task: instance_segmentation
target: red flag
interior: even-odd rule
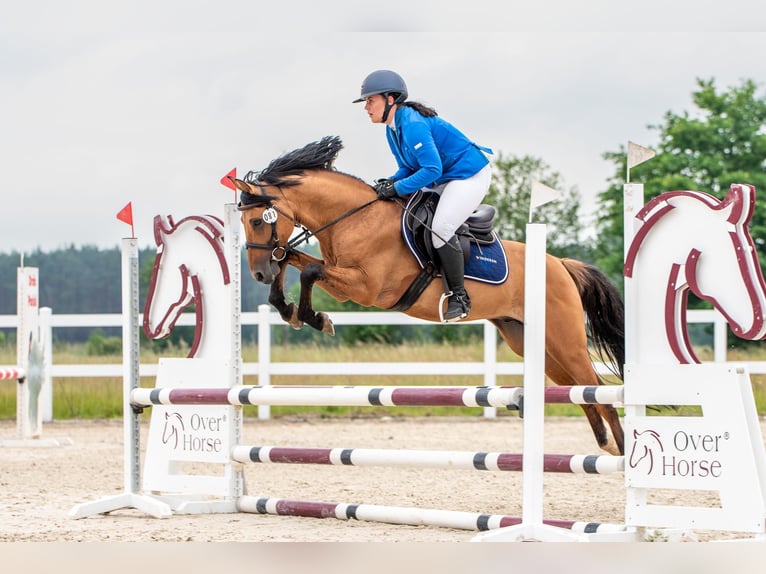
[[[117,214],[117,219],[129,225],[133,225],[132,202],[128,202]]]
[[[133,222],[132,206],[132,202],[128,202],[116,215],[117,219],[131,226],[131,237],[135,238]]]
[[[231,169],[222,179],[221,177],[220,183],[230,189],[236,191],[236,186],[230,178],[236,178],[236,168]]]

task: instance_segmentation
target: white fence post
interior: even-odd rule
[[[270,313],[270,305],[263,304],[258,307],[258,384],[261,386],[269,386],[271,383],[270,378],[271,368],[270,364],[271,360],[271,336]],[[258,408],[258,418],[263,420],[270,419],[270,405],[260,405]]]
[[[496,367],[497,349],[497,330],[489,321],[485,321],[483,330],[484,354],[484,386],[491,387],[496,386],[496,379],[497,371]],[[483,411],[485,418],[496,418],[496,407],[485,407]]]
[[[44,370],[42,386],[39,399],[39,405],[43,422],[53,422],[53,398],[51,366],[53,357],[52,348],[53,342],[51,320],[53,310],[49,307],[41,307],[39,311],[39,328],[40,338],[42,345]]]

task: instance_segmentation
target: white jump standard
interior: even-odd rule
[[[17,267],[17,364],[12,366],[0,366],[0,380],[16,380],[16,436],[12,438],[0,439],[0,447],[54,447],[73,444],[69,438],[42,437],[43,421],[52,419],[52,395],[51,368],[52,359],[51,308],[39,308],[39,269],[32,267]]]

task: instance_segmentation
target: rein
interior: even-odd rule
[[[329,222],[312,231],[296,221],[294,217],[286,213],[269,199],[265,203],[267,207],[263,214],[263,221],[271,225],[271,237],[269,243],[258,243],[246,241],[245,245],[246,249],[259,249],[272,250],[272,261],[282,262],[292,252],[296,251],[296,247],[306,242],[324,230],[376,202],[380,199],[376,198],[352,209]],[[300,234],[290,240],[284,245],[280,245],[278,235],[276,230],[277,214],[280,214],[293,223],[293,227],[301,230]],[[258,204],[243,205],[241,201],[236,209],[243,211],[257,207]],[[263,196],[267,197],[264,184],[257,182],[248,182],[258,186]],[[274,185],[282,193],[280,186]]]

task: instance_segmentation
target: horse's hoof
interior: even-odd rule
[[[332,336],[335,334],[334,325],[332,321],[327,314],[323,313],[318,313],[322,320],[322,332]]]
[[[622,455],[621,454],[620,450],[614,438],[610,436],[606,444],[600,445],[601,449],[612,455],[618,456]]]
[[[300,330],[303,326],[305,323],[298,318],[298,311],[295,305],[291,304],[292,310],[291,316],[288,323],[294,330]]]

